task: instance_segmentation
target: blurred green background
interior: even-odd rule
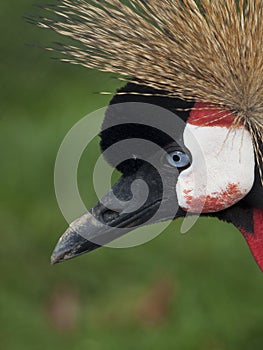
[[[110,74],[103,74],[51,60],[49,53],[26,44],[44,45],[58,39],[54,34],[27,24],[23,16],[41,12],[33,6],[34,0],[1,1],[1,95],[1,183],[1,234],[0,255],[1,273],[0,296],[0,348],[9,350],[52,349],[85,349],[100,350],[133,349],[144,350],[171,349],[204,350],[263,349],[263,276],[257,267],[240,233],[232,226],[210,219],[200,219],[193,229],[186,235],[179,234],[180,221],[173,223],[162,235],[145,245],[130,249],[115,249],[103,248],[64,264],[51,267],[49,263],[50,254],[57,240],[67,225],[57,205],[53,184],[54,163],[59,146],[68,130],[87,113],[106,105],[111,97],[93,94],[97,91],[113,91],[119,84]],[[93,144],[80,173],[82,193],[88,206],[92,206],[97,201],[92,189],[92,165],[99,155],[98,138]]]

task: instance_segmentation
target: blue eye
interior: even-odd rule
[[[190,163],[190,159],[188,155],[187,154],[180,151],[175,151],[173,152],[172,152],[167,155],[167,159],[170,165],[174,166],[172,167],[183,168],[189,165]]]

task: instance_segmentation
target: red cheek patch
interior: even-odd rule
[[[217,126],[229,128],[233,126],[236,118],[234,114],[231,112],[215,106],[207,104],[208,103],[196,102],[191,112],[187,122],[193,125],[198,126]],[[239,123],[234,126],[239,128],[243,124]]]
[[[228,207],[229,207],[244,197],[244,194],[240,190],[238,184],[229,183],[226,188],[226,189],[220,192],[214,192],[210,195],[195,197],[191,195],[192,191],[190,190],[185,190],[184,195],[187,204],[190,209],[191,207],[191,212],[196,213],[200,213],[204,212],[208,213],[211,212],[215,212],[223,210]],[[189,209],[183,208],[185,211],[189,211]]]

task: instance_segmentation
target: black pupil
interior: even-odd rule
[[[181,158],[180,157],[179,155],[173,155],[173,161],[175,162],[179,162]]]

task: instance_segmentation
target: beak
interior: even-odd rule
[[[127,176],[123,176],[108,193],[93,208],[78,219],[73,222],[59,240],[55,248],[51,258],[51,264],[55,264],[81,255],[113,241],[134,229],[146,224],[166,220],[170,218],[175,218],[173,214],[169,215],[159,212],[160,205],[162,201],[163,191],[162,181],[158,174],[153,174],[148,168],[148,171],[143,171],[144,178],[137,173]],[[172,205],[170,209],[174,209],[174,205]],[[154,221],[150,220],[154,215]],[[167,212],[167,205],[165,205],[166,209]]]

